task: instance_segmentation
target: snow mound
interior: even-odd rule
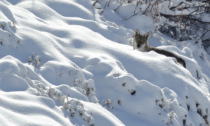
[[[5,115],[1,119],[2,125],[14,125],[6,119],[10,118],[17,125],[74,125],[70,122],[69,118],[73,117],[72,121],[76,121],[80,120],[79,123],[92,125],[101,122],[98,120],[103,120],[111,125],[123,125],[117,119],[113,120],[112,116],[107,118],[105,114],[112,115],[96,103],[92,109],[93,106],[85,105],[89,102],[97,103],[99,101],[96,97],[94,92],[95,88],[94,81],[90,79],[88,80],[85,79],[83,74],[78,70],[76,74],[71,75],[68,79],[74,78],[75,82],[71,81],[69,82],[75,83],[73,85],[60,83],[56,84],[52,84],[39,75],[33,69],[39,70],[33,66],[28,64],[24,64],[17,59],[11,56],[6,56],[0,59],[1,81],[0,80],[1,96],[1,112]],[[50,68],[60,66],[56,63],[47,63]],[[82,76],[83,81],[75,81]],[[51,72],[43,69],[47,75]],[[102,109],[105,113],[99,113]],[[97,120],[96,122],[95,119],[93,116],[93,113]],[[27,118],[28,121],[25,121],[24,118]],[[98,108],[98,111],[93,109]],[[34,121],[30,121],[34,119]],[[57,76],[50,76],[53,77]],[[41,96],[43,97],[36,97]]]
[[[14,24],[15,23],[13,23],[10,21],[7,20],[3,21],[5,20],[0,20],[0,45],[2,45],[11,46],[16,48],[20,43],[21,45],[21,38],[16,35],[15,30],[16,32],[16,28]]]
[[[0,16],[2,20],[0,20],[0,37],[1,43],[0,48],[0,92],[1,96],[0,101],[1,106],[0,109],[0,121],[2,125],[42,125],[63,126],[67,125],[116,126],[164,126],[168,125],[181,126],[185,126],[190,125],[194,126],[203,125],[208,125],[210,120],[209,111],[210,107],[209,82],[209,57],[202,48],[191,45],[186,43],[178,46],[172,45],[173,40],[158,33],[151,34],[149,42],[153,45],[157,45],[161,48],[172,52],[183,58],[186,62],[186,69],[182,66],[173,58],[158,54],[154,52],[141,52],[133,49],[131,45],[133,32],[134,28],[139,27],[143,33],[151,28],[152,19],[140,15],[130,20],[126,20],[122,23],[122,14],[126,15],[130,12],[129,6],[125,6],[129,11],[119,10],[121,16],[112,11],[117,5],[112,5],[105,10],[101,16],[100,12],[103,5],[98,3],[93,7],[94,1],[80,0],[42,0],[36,1],[32,0],[22,1],[5,0],[0,2],[1,9]],[[138,24],[137,19],[147,20],[146,24]]]

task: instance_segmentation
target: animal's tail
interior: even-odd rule
[[[154,51],[160,54],[162,54],[169,57],[173,57],[176,58],[177,62],[181,64],[182,66],[186,68],[186,64],[184,60],[182,58],[171,52],[164,50],[152,47],[151,46],[150,50]]]

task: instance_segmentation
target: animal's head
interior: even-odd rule
[[[134,38],[134,42],[136,42],[137,49],[138,48],[146,48],[144,47],[148,45],[149,32],[145,34],[141,35],[138,29],[135,31]]]

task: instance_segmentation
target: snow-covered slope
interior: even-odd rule
[[[91,7],[94,1],[84,0],[23,0],[19,1],[9,0],[0,0],[0,96],[0,121],[2,126],[31,125],[69,126],[74,125],[117,126],[162,126],[166,125],[183,126],[191,125],[195,126],[202,125],[208,125],[209,121],[210,99],[209,91],[210,87],[210,68],[209,57],[202,48],[192,45],[187,42],[177,46],[172,46],[173,40],[157,32],[150,36],[150,41],[151,45],[171,51],[182,57],[186,62],[187,69],[176,63],[175,59],[163,56],[153,52],[140,52],[132,49],[131,42],[135,28],[140,28],[141,32],[146,32],[153,27],[151,18],[139,15],[130,20],[122,21],[122,16],[112,11],[111,4],[102,15],[98,15],[99,9]],[[145,22],[143,26],[139,21]]]

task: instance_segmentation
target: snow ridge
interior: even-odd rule
[[[153,52],[142,52],[132,49],[132,37],[135,29],[138,28],[144,33],[154,28],[153,21],[150,17],[139,15],[128,20],[122,21],[122,17],[133,11],[126,5],[127,11],[121,10],[117,14],[113,9],[118,5],[114,2],[104,10],[102,9],[105,3],[100,3],[95,1],[79,0],[41,0],[37,1],[31,0],[24,0],[18,1],[8,0],[0,1],[1,10],[0,15],[0,93],[0,113],[0,121],[3,126],[23,125],[80,126],[84,125],[97,126],[165,126],[169,125],[174,126],[208,126],[210,118],[209,114],[210,104],[210,99],[209,91],[210,87],[209,71],[210,65],[209,61],[210,57],[202,47],[185,42],[181,44],[174,45],[174,40],[155,31],[150,37],[150,44],[177,54],[186,61],[186,69],[179,65],[174,58],[166,57]]]

